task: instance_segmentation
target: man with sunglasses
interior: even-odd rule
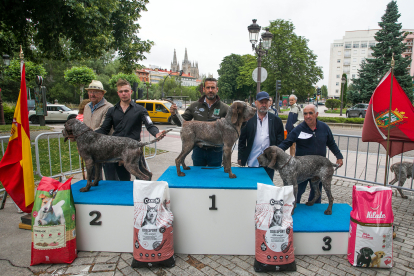
[[[318,114],[317,107],[311,103],[303,109],[304,121],[292,130],[284,141],[277,146],[286,151],[294,143],[296,143],[296,151],[295,156],[314,155],[318,155],[326,157],[326,147],[328,147],[337,159],[336,163],[341,167],[343,164],[343,157],[337,145],[336,144],[331,131],[328,125],[318,120],[317,121]],[[297,203],[300,203],[301,196],[305,191],[309,180],[306,180],[298,185]],[[314,195],[314,192],[311,185],[311,191],[309,197],[309,201],[313,199]],[[321,203],[321,197],[315,202],[317,203]],[[319,189],[322,190],[322,183],[319,183]]]
[[[140,135],[142,127],[142,123],[144,123],[149,133],[157,138],[165,136],[165,131],[159,132],[158,128],[153,123],[150,118],[146,109],[140,105],[137,104],[131,100],[132,92],[131,86],[129,82],[125,80],[119,79],[116,85],[118,94],[120,101],[113,107],[109,108],[104,121],[100,128],[96,132],[108,135],[112,127],[114,129],[113,136],[128,137],[138,141],[140,141]],[[116,166],[116,171],[120,181],[130,181],[131,174],[122,166]]]

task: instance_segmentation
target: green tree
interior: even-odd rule
[[[44,57],[59,60],[79,60],[83,58],[99,57],[109,50],[118,51],[121,63],[121,69],[128,73],[139,66],[138,62],[145,59],[144,53],[151,49],[153,42],[148,40],[141,40],[138,36],[140,27],[137,23],[149,0],[79,0],[75,1],[57,0],[19,1],[6,0],[0,2],[0,52],[12,55],[19,50],[17,45],[22,45],[26,58],[33,59]]]
[[[354,85],[352,84],[351,83],[348,87],[347,94],[347,98],[349,103],[354,104],[360,103],[362,101],[360,95],[359,91],[356,90]]]
[[[326,85],[322,85],[321,90],[322,97],[326,99],[328,98],[328,90]]]
[[[239,94],[238,95],[240,100],[248,99],[250,95],[251,94],[255,95],[256,91],[257,84],[253,81],[252,75],[253,71],[257,68],[257,61],[256,57],[249,54],[242,56],[242,60],[243,64],[240,68],[239,70],[239,74],[236,79],[237,83],[237,89],[239,90]]]
[[[354,80],[353,81],[356,91],[359,91],[361,101],[368,102],[380,80],[391,67],[391,62],[392,56],[394,53],[395,65],[394,74],[398,82],[406,93],[410,100],[413,100],[413,91],[412,78],[409,74],[407,68],[412,61],[407,57],[402,56],[402,54],[407,47],[403,41],[406,35],[401,29],[403,24],[397,22],[400,16],[397,4],[394,0],[387,4],[386,10],[379,23],[380,29],[375,35],[375,39],[378,43],[370,49],[374,50],[372,54],[373,58],[369,58],[361,64],[360,70],[358,70],[359,78]]]
[[[127,80],[131,85],[131,87],[133,86],[134,82],[138,82],[138,86],[141,82],[139,78],[136,74],[131,74],[119,73],[115,75],[114,75],[110,78],[109,83],[111,87],[116,89],[116,84],[119,79]]]
[[[239,71],[243,64],[243,60],[241,56],[236,54],[232,54],[228,56],[225,56],[220,64],[220,68],[218,70],[219,77],[218,82],[219,94],[220,98],[225,99],[236,99],[238,95],[237,82],[237,78],[239,75]]]
[[[281,94],[289,95],[294,90],[299,101],[304,101],[307,97],[312,85],[316,83],[323,78],[322,68],[316,65],[316,60],[317,56],[309,49],[307,39],[294,33],[295,28],[292,22],[278,19],[270,22],[269,31],[274,35],[272,42],[271,47],[263,60],[263,66],[268,70],[268,78],[263,84],[264,90],[272,94],[275,90],[276,80],[282,80],[282,85]]]
[[[85,85],[91,83],[92,80],[96,79],[96,75],[91,68],[89,68],[85,66],[80,66],[82,67],[72,67],[72,68],[65,71],[64,75],[67,82],[75,86],[79,86],[80,102],[82,102],[83,98],[83,89]]]
[[[10,66],[4,69],[4,78],[2,87],[2,94],[3,96],[2,100],[7,101],[11,101],[16,102],[19,94],[21,78],[21,65],[20,60],[15,59],[10,62]],[[41,65],[28,61],[25,64],[25,70],[26,84],[27,88],[32,88],[36,87],[35,79],[37,75],[41,76],[45,78],[47,74],[45,68]]]
[[[342,78],[345,78],[345,84],[342,85],[342,82],[341,84],[341,89],[340,100],[343,94],[343,106],[345,106],[347,102],[347,91],[348,85],[347,74],[343,73],[342,76]]]
[[[336,99],[328,99],[327,101],[326,99],[325,105],[327,108],[331,108],[332,111],[335,107],[336,108],[340,107],[341,101]]]

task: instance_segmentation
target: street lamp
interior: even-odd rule
[[[4,112],[2,103],[1,92],[1,88],[0,91],[0,125],[5,125]],[[3,58],[4,67],[2,65],[1,71],[3,71],[3,67],[4,68],[8,67],[10,64],[10,59],[9,55],[5,54],[1,57]]]
[[[258,61],[257,89],[257,93],[261,92],[260,91],[261,75],[261,57],[265,55],[270,48],[273,35],[274,34],[270,33],[268,28],[266,28],[266,32],[262,33],[261,38],[258,45],[256,47],[256,43],[258,42],[259,31],[260,33],[261,27],[257,24],[256,23],[257,19],[252,19],[253,23],[250,25],[248,27],[250,42],[252,43],[252,47],[253,51],[255,51],[258,56]]]
[[[340,116],[342,116],[343,104],[343,100],[344,86],[346,82],[346,80],[345,76],[342,76],[341,81],[342,86],[341,93],[341,103],[340,112]]]

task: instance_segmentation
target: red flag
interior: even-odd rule
[[[23,63],[21,78],[21,86],[18,100],[16,106],[12,124],[11,135],[6,151],[3,157],[0,161],[0,180],[7,192],[20,209],[27,213],[30,213],[32,209],[34,200],[34,181],[29,126],[28,116],[27,97],[25,75],[25,66]]]
[[[391,110],[390,148],[389,155],[392,157],[398,154],[414,149],[414,108],[409,99],[393,75],[393,86]],[[362,142],[379,142],[386,150],[387,144],[387,140],[388,126],[390,122],[389,117],[390,101],[391,71],[389,71],[380,82],[374,92],[370,100],[365,119],[362,132]]]

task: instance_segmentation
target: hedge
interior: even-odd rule
[[[319,120],[323,122],[334,123],[346,123],[359,124],[363,124],[364,122],[364,118],[350,118],[332,117],[318,117],[318,121]],[[283,120],[287,120],[288,115],[279,115],[279,118]]]

